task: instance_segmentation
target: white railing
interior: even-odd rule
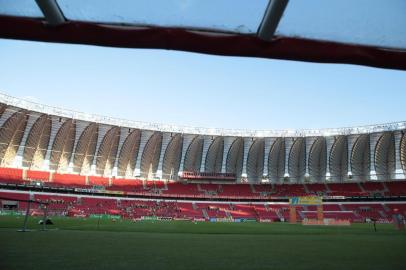
[[[401,130],[406,129],[406,121],[375,125],[339,128],[319,129],[305,129],[297,130],[293,129],[279,130],[254,130],[232,129],[207,128],[183,126],[179,125],[152,123],[134,121],[80,112],[42,104],[11,96],[0,92],[0,102],[12,106],[25,109],[36,112],[67,118],[109,125],[131,128],[167,132],[206,135],[244,137],[297,137],[320,136],[346,135]]]

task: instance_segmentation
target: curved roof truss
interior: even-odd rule
[[[277,138],[273,144],[272,144],[269,155],[268,166],[268,172],[270,180],[274,182],[283,182],[283,180],[285,172],[285,139],[283,138]]]
[[[306,146],[305,139],[303,138],[297,138],[294,142],[290,150],[288,167],[289,173],[289,178],[294,182],[303,182],[306,170]]]
[[[313,181],[320,181],[324,179],[325,179],[327,166],[327,150],[326,139],[323,137],[318,137],[314,142],[311,147],[309,154],[308,167],[309,165],[309,172],[310,180]]]
[[[163,170],[162,172],[165,179],[177,179],[181,161],[182,153],[183,140],[183,136],[180,134],[175,134],[170,141],[165,151],[164,159],[163,160]]]
[[[209,172],[220,173],[222,168],[223,155],[224,149],[224,138],[220,136],[215,138],[209,147],[206,157],[205,168],[205,172]]]
[[[381,135],[376,144],[374,156],[375,156],[375,169],[378,180],[393,179],[395,178],[395,138],[393,132],[386,132]]]
[[[235,139],[230,148],[227,155],[226,168],[226,172],[228,173],[232,173],[236,174],[238,180],[241,176],[243,167],[244,146],[244,142],[243,138],[238,138],[236,139]]]
[[[370,177],[370,144],[369,135],[364,134],[359,136],[356,140],[353,146],[351,156],[351,166],[352,178],[355,180],[368,180]]]
[[[249,150],[247,160],[247,175],[251,182],[258,183],[260,183],[263,176],[264,162],[264,149],[265,143],[264,139],[256,139],[252,144]]]
[[[154,132],[149,139],[145,146],[141,159],[141,177],[147,178],[151,178],[152,173],[153,174],[157,172],[158,166],[161,149],[163,136],[161,132]]]

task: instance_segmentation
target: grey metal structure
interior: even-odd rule
[[[112,177],[178,180],[181,173],[185,171],[212,173],[235,173],[238,182],[261,183],[301,183],[346,182],[398,180],[405,179],[406,169],[406,122],[402,122],[371,126],[313,130],[301,130],[257,131],[198,128],[136,122],[75,112],[39,104],[0,94],[0,166],[52,171],[62,173],[72,173]]]

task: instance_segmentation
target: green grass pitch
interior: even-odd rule
[[[294,225],[281,223],[268,224],[251,222],[243,223],[197,223],[177,221],[133,222],[126,220],[113,221],[101,219],[98,226],[98,219],[53,218],[55,225],[48,227],[52,230],[42,232],[37,218],[30,218],[29,227],[35,231],[23,233],[16,230],[23,224],[23,217],[0,216],[0,270],[22,269],[52,269],[56,270],[69,269],[79,270],[84,269],[183,269],[187,270],[200,269],[333,269],[406,269],[406,232],[396,231],[391,224],[378,224],[376,233],[371,224],[354,224],[349,227],[327,227]]]

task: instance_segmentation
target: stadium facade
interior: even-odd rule
[[[179,180],[187,173],[192,173],[202,179],[209,176],[233,183],[304,183],[380,181],[405,179],[406,167],[406,122],[347,128],[303,130],[235,130],[200,128],[137,122],[77,112],[39,104],[0,93],[0,158],[2,167],[20,168],[74,174],[104,176],[104,177]],[[232,176],[230,180],[225,176]]]

